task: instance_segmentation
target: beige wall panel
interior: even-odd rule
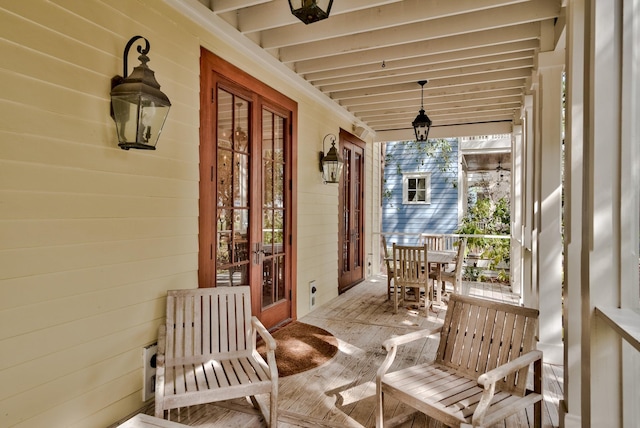
[[[137,370],[138,366],[142,367],[142,357],[141,348],[137,346],[131,346],[135,343],[150,343],[155,341],[157,329],[164,317],[159,318],[142,324],[135,325],[117,334],[91,341],[79,346],[64,349],[54,353],[45,354],[39,359],[20,363],[0,372],[0,400],[37,388],[46,383],[72,375],[81,367],[90,367],[124,353],[136,353],[139,359],[128,370]],[[50,367],[56,367],[55,371]]]
[[[2,297],[0,301],[0,310],[4,310],[40,302],[54,301],[60,298],[124,285],[133,286],[139,282],[152,281],[161,283],[166,289],[193,288],[192,284],[197,281],[197,261],[193,254],[181,254],[168,257],[133,261],[111,266],[107,269],[102,265],[77,271],[63,271],[45,275],[32,275],[24,277],[2,280]],[[191,281],[185,282],[181,276],[188,272],[192,277]],[[164,298],[167,293],[162,293],[149,298]]]
[[[161,318],[165,312],[164,299],[154,299],[134,306],[124,306],[119,309],[106,313],[101,313],[89,318],[78,319],[69,323],[56,326],[3,340],[0,349],[0,361],[8,367],[71,347],[79,346],[93,340],[104,339],[127,329],[134,325],[141,324],[150,320]],[[83,367],[84,363],[76,366]]]
[[[87,319],[100,314],[107,314],[122,307],[122,300],[125,299],[128,306],[142,304],[151,300],[157,301],[156,297],[164,295],[166,284],[156,281],[132,285],[128,285],[85,293],[75,295],[56,300],[56,305],[52,306],[50,302],[44,302],[23,306],[9,310],[1,311],[0,316],[0,340],[38,331],[72,322],[77,319]],[[182,282],[190,286],[194,285],[191,276],[183,273]]]
[[[180,237],[160,237],[155,239],[122,241],[66,246],[30,248],[12,252],[3,257],[0,263],[0,278],[13,278],[32,274],[36,275],[60,271],[81,269],[103,265],[110,265],[129,262],[135,260],[159,258],[177,254],[197,254],[198,243],[195,239]]]
[[[40,220],[36,221],[24,220],[9,220],[0,222],[0,250],[12,248],[29,248],[42,246],[69,245],[85,243],[142,239],[149,239],[157,236],[159,229],[163,231],[165,236],[188,236],[192,237],[198,233],[197,227],[191,218],[157,218],[124,219],[106,218],[78,220]]]
[[[175,148],[175,144],[168,143],[154,152],[143,151],[122,150],[117,147],[117,139],[115,135],[115,126],[111,121],[104,130],[104,135],[113,135],[113,139],[109,139],[100,146],[83,144],[83,141],[74,141],[42,135],[27,134],[28,129],[18,129],[12,132],[0,131],[0,159],[70,167],[87,169],[97,171],[107,171],[139,176],[150,176],[159,179],[176,179],[192,182],[196,192],[199,174],[197,168],[197,146],[189,148],[190,154],[182,150],[183,157],[195,158],[195,162],[186,162],[177,157],[173,159],[170,155]],[[20,107],[8,105],[14,116]],[[38,114],[35,110],[24,114],[25,120],[32,114]],[[165,143],[163,134],[158,145]],[[0,112],[4,104],[0,99]],[[0,126],[4,123],[0,116]],[[136,182],[132,179],[132,186]]]
[[[198,198],[198,192],[192,182],[181,180],[127,175],[73,168],[50,166],[39,164],[11,162],[7,163],[0,161],[0,190],[31,192],[62,192],[78,194],[79,198],[83,194],[114,195],[122,195],[138,197],[150,197],[183,199],[190,200]],[[156,215],[162,215],[161,211]]]
[[[114,217],[150,217],[159,216],[168,217],[197,216],[197,200],[189,201],[154,197],[142,198],[131,196],[55,194],[37,193],[26,194],[16,192],[2,191],[0,195],[8,205],[0,215],[0,219],[10,219],[23,218],[36,219],[44,217],[49,218],[91,218]]]

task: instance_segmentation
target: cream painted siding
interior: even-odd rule
[[[0,2],[0,281],[0,427],[105,427],[142,407],[142,347],[156,340],[158,326],[163,319],[166,290],[197,287],[199,143],[199,61],[201,45],[298,102],[298,176],[295,186],[298,195],[297,252],[298,317],[308,312],[308,282],[316,279],[321,287],[319,306],[337,295],[337,188],[322,184],[317,163],[323,135],[352,127],[345,114],[320,102],[291,83],[290,76],[270,70],[267,60],[216,35],[217,17],[196,22],[187,13],[159,0],[4,0]],[[122,73],[122,53],[127,40],[138,33],[150,40],[149,64],[173,106],[155,152],[118,149],[114,123],[109,116],[110,77]],[[133,48],[129,60],[129,69],[138,64]],[[195,0],[189,0],[175,5],[202,6]]]
[[[186,52],[180,45],[192,41],[167,18],[143,8],[139,2],[53,1],[3,1],[0,12],[0,46],[2,51],[0,117],[0,235],[0,278],[0,425],[33,427],[106,426],[141,405],[141,347],[156,340],[156,329],[164,315],[164,296],[168,288],[195,287],[197,267],[199,54],[196,48]],[[139,32],[151,41],[150,65],[174,105],[156,152],[121,151],[117,146],[114,125],[109,116],[109,84],[111,76],[122,73],[122,51],[128,39]],[[146,15],[148,21],[141,26],[130,17]],[[131,55],[130,68],[139,62]]]

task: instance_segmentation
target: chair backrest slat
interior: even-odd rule
[[[506,363],[535,348],[535,336],[538,314],[538,310],[477,298],[452,294],[450,299],[436,356],[436,362],[451,368],[464,375],[474,377]],[[497,389],[521,395],[525,392],[528,367],[526,367],[516,373],[498,382]]]
[[[420,237],[419,245],[427,245],[427,249],[430,251],[441,251],[445,250],[445,240],[443,235],[423,234]]]
[[[172,290],[168,292],[167,301],[167,317],[166,321],[167,337],[166,360],[198,358],[203,356],[231,352],[242,352],[251,347],[250,333],[251,311],[250,286],[237,286],[183,290]]]
[[[428,272],[424,273],[427,266],[427,248],[426,244],[421,246],[402,246],[393,243],[393,258],[397,263],[394,273],[394,278],[396,286],[415,287],[425,287],[428,283]]]

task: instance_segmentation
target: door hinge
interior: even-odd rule
[[[214,245],[210,244],[210,260],[213,260],[213,246]]]
[[[289,245],[292,245],[292,235],[289,235]]]
[[[211,91],[211,102],[212,104],[215,103],[215,88],[212,88]]]
[[[214,170],[213,166],[211,166],[210,177],[210,181],[213,182],[214,180]]]

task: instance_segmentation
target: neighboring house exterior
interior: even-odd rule
[[[424,145],[433,144],[433,140],[426,143],[412,141],[390,142],[385,145],[382,209],[382,232],[386,234],[388,242],[392,240],[399,243],[412,244],[417,242],[417,235],[421,233],[442,234],[454,233],[458,226],[460,216],[459,207],[459,197],[460,187],[458,183],[459,169],[458,154],[458,139],[447,139],[451,151],[438,149],[427,154],[428,148]]]

